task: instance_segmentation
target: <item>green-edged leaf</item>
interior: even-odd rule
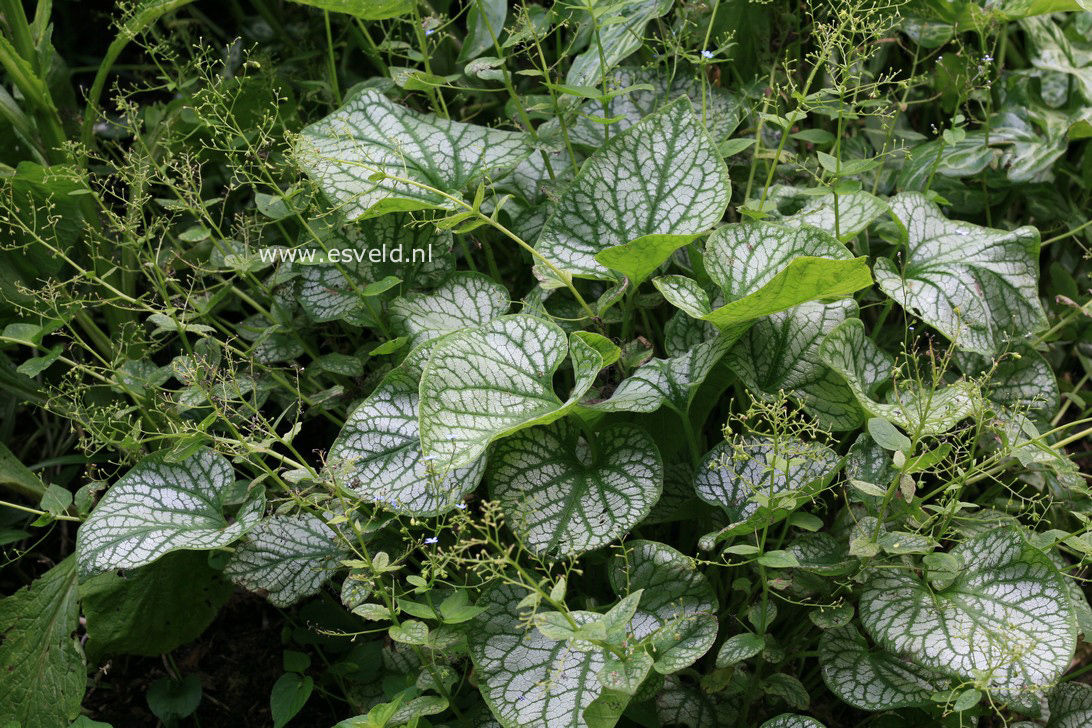
[[[654,660],[654,670],[669,675],[685,668],[709,651],[715,641],[718,628],[717,616],[718,601],[712,586],[691,558],[662,543],[642,540],[626,542],[624,551],[613,559],[608,570],[608,579],[614,591],[619,595],[644,590],[630,627],[635,638],[646,645]]]
[[[0,724],[20,726],[24,728],[54,728],[67,725],[78,715],[86,684],[85,661],[78,642],[71,637],[78,627],[79,609],[76,560],[70,557],[52,568],[29,586],[0,601]]]
[[[419,408],[422,450],[436,459],[431,462],[442,472],[448,468],[463,466],[479,458],[492,441],[533,425],[549,423],[565,415],[588,390],[606,361],[603,351],[583,336],[573,335],[567,347],[564,332],[553,323],[527,315],[512,315],[499,318],[483,326],[450,335],[436,343],[421,380]],[[563,402],[553,391],[553,376],[563,360],[567,349],[571,354],[575,382],[569,398]]]
[[[595,259],[597,254],[609,248],[626,245],[645,236],[657,235],[654,246],[648,241],[625,251],[613,251],[610,256],[623,259],[630,272],[656,267],[676,248],[720,222],[732,190],[726,166],[687,99],[679,99],[611,139],[586,162],[562,196],[539,237],[536,249],[566,274],[612,281],[618,277]],[[653,264],[652,251],[664,257]],[[540,269],[540,275],[554,275]],[[546,283],[556,287],[560,281]]]
[[[327,250],[316,250],[316,260],[328,261],[311,265],[296,264],[294,269],[299,271],[297,294],[301,307],[316,323],[342,319],[353,323],[369,323],[365,295],[382,293],[380,282],[400,279],[408,285],[412,282],[430,282],[441,277],[455,266],[449,252],[452,244],[451,233],[439,231],[434,225],[414,225],[407,214],[390,214],[344,226],[333,225],[325,227],[313,223]]]
[[[620,383],[608,399],[596,401],[590,398],[581,402],[581,407],[592,410],[611,412],[652,412],[665,405],[681,414],[687,414],[694,395],[717,363],[735,341],[735,337],[728,331],[711,340],[697,344],[688,351],[668,359],[652,359]]]
[[[820,638],[819,653],[823,679],[829,689],[843,701],[855,707],[870,711],[881,711],[909,707],[924,707],[930,704],[932,694],[946,688],[948,682],[932,671],[878,649],[870,648],[865,639],[854,626],[825,630]]]
[[[1041,411],[1045,414],[1051,414],[1057,409],[1059,394],[1057,379],[1049,363],[1036,351],[1027,347],[1019,347],[995,361],[971,353],[957,352],[955,359],[961,370],[968,376],[984,378],[983,392],[987,398],[996,403],[1020,412]]]
[[[427,293],[414,293],[394,300],[390,306],[390,316],[393,329],[398,334],[407,336],[414,346],[430,339],[437,338],[461,329],[479,326],[505,314],[510,306],[510,297],[506,288],[484,275],[468,272],[459,272],[451,276],[436,288]]]
[[[588,49],[574,59],[566,78],[566,84],[572,86],[598,86],[602,76],[642,46],[644,30],[650,21],[667,13],[673,4],[670,0],[636,0],[632,2],[618,3],[610,7],[617,8],[617,12],[598,19],[587,18],[585,22],[599,24],[598,41],[593,41]]]
[[[433,467],[422,453],[417,414],[419,399],[418,389],[422,371],[436,342],[430,341],[413,350],[401,365],[387,374],[369,397],[352,411],[330,451],[327,466],[345,487],[365,499],[373,501],[394,512],[419,516],[432,516],[451,510],[478,484],[484,472],[485,460],[481,457],[466,467],[442,470]]]
[[[1039,259],[1039,232],[1027,226],[1011,231],[997,230],[946,219],[937,206],[918,193],[902,193],[890,199],[891,213],[902,227],[907,254],[901,276],[891,259],[879,258],[875,265],[876,282],[886,294],[948,338],[960,349],[993,356],[1009,341],[1039,330],[1047,321],[1038,297]]]
[[[698,79],[666,74],[658,67],[621,67],[608,74],[610,88],[630,90],[610,97],[605,108],[600,101],[589,99],[581,104],[581,114],[568,128],[572,143],[598,148],[607,140],[608,126],[593,120],[604,117],[614,120],[609,126],[609,135],[614,136],[636,124],[671,100],[683,96],[693,99],[702,99],[702,86]],[[708,85],[705,90],[706,96],[705,125],[715,141],[725,139],[736,129],[744,114],[743,106],[738,98],[719,86]]]
[[[720,668],[729,667],[759,654],[765,647],[765,638],[750,632],[746,632],[729,637],[721,646],[716,659],[716,666]]]
[[[226,457],[204,449],[177,463],[166,462],[162,454],[143,459],[105,493],[88,519],[77,532],[76,551],[81,575],[90,575],[110,570],[135,568],[152,562],[169,552],[179,550],[208,550],[228,545],[256,524],[264,511],[264,489],[255,487],[230,521],[224,504],[235,482],[234,472]]]
[[[293,0],[296,2],[328,11],[347,13],[363,20],[376,20],[397,17],[411,12],[415,4],[414,0]]]
[[[667,276],[654,279],[654,283],[668,301],[694,318],[705,320],[722,329],[751,321],[809,301],[844,297],[872,284],[866,258],[854,258],[843,244],[820,230],[809,226],[791,227],[780,223],[748,222],[723,226],[710,237],[707,244],[705,264],[710,277],[719,287],[727,303],[714,310],[708,295],[695,281],[681,276]]]
[[[863,323],[858,319],[849,319],[839,325],[825,337],[820,347],[819,357],[822,362],[843,378],[865,412],[871,416],[884,419],[896,424],[907,432],[929,435],[941,434],[951,429],[960,421],[973,413],[980,397],[979,389],[971,382],[962,380],[931,391],[927,388],[919,388],[912,382],[903,382],[890,397],[895,401],[881,404],[873,396],[893,374],[893,363],[890,357],[879,349],[865,333]]]
[[[670,675],[665,678],[664,688],[657,694],[655,701],[657,717],[662,725],[675,726],[684,726],[688,728],[719,728],[738,725],[740,720],[740,704],[737,696],[726,697],[718,694],[712,694],[696,685],[685,684],[676,676]]]
[[[647,515],[662,492],[663,470],[658,450],[652,438],[638,427],[622,424],[615,425],[595,435],[594,447],[590,448],[577,424],[566,418],[546,426],[521,431],[499,443],[490,456],[489,479],[491,496],[499,500],[506,515],[506,522],[522,543],[536,553],[557,557],[573,556],[600,547],[624,535]]]
[[[1052,691],[1048,697],[1049,719],[1044,728],[1081,728],[1092,724],[1092,686],[1079,682],[1073,681],[1061,684]],[[1040,724],[1030,722],[1014,724],[1014,728],[1029,728],[1036,727]]]
[[[841,575],[853,570],[855,561],[849,556],[846,543],[825,533],[807,533],[796,538],[785,550],[797,560],[796,568],[817,574],[833,576]]]
[[[212,621],[234,591],[232,585],[221,578],[218,572],[209,567],[207,554],[199,552],[177,552],[165,556],[156,562],[122,574],[106,573],[92,577],[80,585],[81,606],[87,621],[88,651],[99,655],[124,654],[159,656],[197,638]]]
[[[539,629],[527,626],[520,618],[518,605],[527,594],[518,588],[506,585],[491,588],[476,603],[484,610],[471,624],[468,640],[482,695],[498,722],[505,728],[523,728],[527,726],[550,726],[554,728],[588,728],[583,713],[600,694],[603,688],[597,676],[607,662],[602,650],[576,651],[570,641],[546,638]],[[598,620],[602,616],[589,612],[571,612],[578,626]]]
[[[818,720],[809,716],[789,713],[783,713],[768,720],[761,724],[760,728],[825,728],[824,724]]]
[[[365,89],[352,96],[338,111],[302,129],[295,151],[302,168],[342,210],[349,219],[376,216],[390,211],[454,207],[442,193],[458,197],[464,189],[488,177],[502,176],[532,152],[529,136],[520,132],[510,132],[419,114],[396,104],[375,90]]]
[[[1019,529],[1001,527],[965,541],[951,552],[966,566],[945,589],[933,589],[907,569],[880,569],[867,581],[859,606],[862,623],[879,645],[892,653],[903,655],[928,668],[985,687],[999,700],[1022,706],[1035,706],[1039,694],[1054,684],[1068,666],[1076,645],[1075,619],[1064,579],[1046,556],[1026,543]]]
[[[723,441],[706,454],[695,478],[695,489],[699,497],[709,504],[723,508],[730,520],[729,533],[749,531],[751,521],[779,520],[787,515],[804,499],[809,497],[830,478],[839,460],[834,452],[818,443],[795,440],[780,442],[776,444],[767,436],[753,436],[744,439],[737,448]]]
[[[855,397],[841,378],[819,360],[819,349],[823,339],[835,326],[848,318],[856,317],[858,308],[853,300],[845,300],[829,304],[814,302],[802,304],[758,321],[748,330],[729,354],[727,363],[753,392],[771,396],[783,391],[802,403],[806,409],[831,430],[846,430],[858,428],[863,421],[862,411]]]
[[[817,228],[844,242],[850,241],[863,231],[874,221],[888,211],[888,206],[882,199],[863,191],[855,191],[844,194],[830,194],[815,198],[801,210],[782,220],[787,225],[809,225]]]
[[[233,582],[249,590],[263,592],[269,601],[276,606],[284,607],[292,605],[300,599],[315,593],[330,577],[343,551],[335,543],[333,534],[319,518],[308,513],[294,516],[274,515],[264,520],[248,534],[245,542],[237,548],[223,571]]]
[[[624,244],[606,248],[593,256],[596,261],[606,267],[619,272],[628,278],[631,285],[636,286],[642,282],[663,263],[676,250],[688,244],[698,237],[700,233],[684,235],[668,235],[658,234],[644,235]]]

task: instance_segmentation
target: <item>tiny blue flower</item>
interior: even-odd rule
[[[433,461],[437,459],[437,455],[427,455],[422,458],[422,459],[427,462]]]
[[[983,56],[983,61],[987,63],[991,62],[994,60],[992,56],[988,54],[987,54]]]
[[[456,505],[457,508],[461,510],[465,510],[467,506],[466,505],[465,503],[460,503]]]
[[[425,34],[426,36],[430,36],[435,33],[435,29],[433,28],[429,28],[425,30]]]
[[[714,57],[714,53],[712,51],[706,50],[702,50],[701,53],[702,56],[708,59],[712,59]]]
[[[434,537],[429,537],[425,539],[425,544],[435,544],[438,542],[438,538]]]

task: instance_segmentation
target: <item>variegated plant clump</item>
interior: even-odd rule
[[[61,115],[48,2],[29,21],[17,3],[0,0],[0,65],[18,94],[0,93],[0,124],[18,143],[0,147],[0,221],[14,244],[0,248],[1,405],[41,430],[28,440],[10,427],[0,448],[0,484],[14,491],[0,533],[15,558],[40,554],[25,588],[0,601],[0,727],[93,726],[115,714],[95,696],[155,677],[133,714],[170,726],[243,720],[199,644],[244,613],[276,651],[266,716],[272,726],[573,728],[1092,725],[1092,689],[1085,685],[1092,614],[1084,589],[1092,508],[1085,472],[1092,429],[1088,190],[1092,188],[1092,9],[1082,0],[998,4],[858,1],[839,4],[580,0],[552,3],[313,0],[234,7],[245,39],[218,50],[156,35],[188,2],[141,2],[126,11],[83,108]],[[118,82],[111,112],[101,103],[112,66],[130,51],[143,84]],[[233,662],[264,667],[265,652]]]

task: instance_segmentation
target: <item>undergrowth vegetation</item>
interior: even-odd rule
[[[1092,612],[1084,594],[1092,542],[1090,282],[1092,178],[1092,6],[1085,0],[567,0],[515,3],[492,0],[145,0],[104,8],[88,3],[0,0],[0,538],[0,726],[448,726],[452,728],[1090,726]]]

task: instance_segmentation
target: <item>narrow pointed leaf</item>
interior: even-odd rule
[[[585,162],[581,170],[563,194],[537,241],[536,249],[561,270],[574,276],[610,280],[619,277],[595,259],[597,254],[609,248],[626,245],[644,236],[665,236],[657,246],[642,244],[625,252],[613,251],[612,256],[640,258],[640,265],[632,261],[626,265],[633,271],[656,267],[671,253],[671,245],[684,244],[677,236],[696,236],[721,221],[732,190],[726,167],[688,100],[680,99],[614,137]],[[653,264],[652,250],[664,256]]]
[[[255,488],[231,519],[226,511],[225,500],[236,480],[230,462],[221,455],[203,449],[178,463],[167,463],[162,454],[143,459],[106,492],[88,519],[77,532],[76,551],[81,575],[89,575],[116,569],[130,569],[150,563],[167,553],[177,550],[206,550],[228,545],[260,521],[264,506],[264,489]]]
[[[533,425],[549,423],[565,415],[589,389],[605,361],[604,352],[576,334],[566,343],[564,332],[553,323],[526,315],[513,315],[499,318],[483,326],[450,335],[437,343],[422,376],[419,408],[422,450],[434,457],[433,465],[441,470],[466,465],[481,456],[492,441]],[[567,400],[561,400],[553,390],[553,376],[569,350],[576,382]]]
[[[596,452],[590,451],[578,425],[568,420],[561,420],[545,427],[523,430],[500,442],[492,454],[489,477],[491,495],[502,503],[507,523],[521,541],[536,553],[556,557],[572,556],[600,547],[624,535],[645,517],[660,496],[663,480],[663,469],[655,443],[642,429],[629,425],[616,425],[596,435]]]
[[[342,210],[349,220],[380,215],[391,211],[456,207],[440,192],[456,197],[485,178],[503,176],[532,152],[529,135],[449,120],[415,112],[394,103],[379,92],[370,89],[357,92],[339,110],[301,130],[295,151],[301,167]]]
[[[335,543],[334,535],[321,519],[308,513],[295,516],[274,515],[264,520],[248,534],[245,542],[235,551],[224,570],[224,574],[237,584],[249,590],[264,592],[268,600],[276,606],[286,607],[316,592],[332,575],[342,552]]]
[[[940,332],[961,349],[987,355],[995,354],[1009,341],[1039,330],[1046,324],[1046,318],[1038,298],[1039,260],[1039,232],[1028,225],[1008,232],[946,219],[937,206],[918,193],[901,193],[890,200],[892,214],[902,227],[907,251],[905,265],[900,274],[891,260],[879,257],[875,269],[877,284],[886,294]]]
[[[587,19],[601,25],[598,35],[598,43],[594,42],[585,52],[575,58],[566,77],[566,84],[573,86],[598,86],[602,76],[632,53],[640,48],[647,23],[662,16],[669,11],[672,5],[671,0],[637,0],[633,2],[617,4],[618,12],[597,20]]]
[[[963,680],[983,683],[998,700],[1032,707],[1043,690],[1054,684],[1067,668],[1076,646],[1076,624],[1066,585],[1049,558],[1026,543],[1024,536],[1015,528],[992,529],[957,546],[951,553],[965,564],[964,570],[945,589],[932,589],[907,569],[878,569],[865,586],[860,602],[861,622],[880,646],[893,653],[903,655],[926,667]]]

